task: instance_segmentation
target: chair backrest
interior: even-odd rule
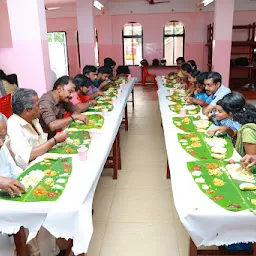
[[[0,112],[6,116],[8,119],[12,114],[12,109],[11,98],[12,100],[11,94],[8,94],[0,98]]]

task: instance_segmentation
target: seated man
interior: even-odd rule
[[[111,58],[107,57],[109,58],[105,58],[104,61],[104,66],[108,68],[109,68],[110,72],[110,74],[109,78],[111,81],[115,81],[116,79],[116,77],[114,77],[114,70],[116,66],[116,62]]]
[[[74,81],[71,77],[67,76],[63,76],[56,81],[54,85],[53,90],[46,93],[39,99],[40,118],[39,120],[44,132],[48,134],[49,139],[54,137],[57,130],[63,129],[67,127],[71,123],[76,120],[81,121],[88,124],[88,120],[86,116],[80,113],[80,111],[69,101],[72,99],[72,95],[75,91],[75,86]],[[64,118],[65,111],[66,112],[72,113],[68,118]]]
[[[204,106],[203,113],[206,115],[208,115],[215,109],[217,102],[221,99],[226,95],[231,92],[231,90],[222,84],[222,78],[220,74],[216,72],[210,72],[205,80],[204,80],[206,92],[209,96],[206,101],[207,106],[205,108]]]
[[[16,164],[22,169],[26,169],[29,163],[38,157],[44,154],[49,150],[57,143],[65,141],[67,138],[67,133],[63,132],[58,134],[53,138],[47,141],[47,134],[44,133],[38,119],[40,115],[39,108],[38,104],[39,100],[37,93],[32,89],[28,89],[20,88],[15,91],[12,98],[12,106],[13,114],[8,120],[8,133],[10,140],[10,150],[14,153],[15,157]]]
[[[7,133],[7,126],[6,122],[7,120],[4,115],[0,113],[0,188],[7,191],[11,197],[19,196],[26,191],[25,187],[18,181],[12,178],[17,178],[21,174],[22,170],[18,167],[16,165],[9,151],[6,146],[6,143],[4,144]],[[50,256],[56,256],[60,252],[58,246],[57,248],[55,238],[49,232],[45,230],[44,235],[47,240],[52,242],[47,246],[50,246]],[[29,256],[39,256],[40,254],[39,246],[38,241],[37,237],[33,239],[28,243]],[[24,146],[25,145],[21,144],[22,148],[20,150],[24,150]],[[24,229],[27,236],[28,234],[28,230]]]
[[[95,99],[96,97],[105,95],[104,92],[96,92],[92,94],[89,95],[90,87],[93,86],[94,86],[92,81],[87,77],[83,75],[78,75],[74,78],[74,82],[76,86],[76,92],[73,93],[71,102],[80,110],[86,108],[86,109],[92,105],[96,105],[97,103]]]
[[[103,91],[107,90],[110,86],[110,82],[109,77],[111,73],[110,69],[108,67],[104,67],[104,66],[99,68],[97,74],[97,78],[94,83],[94,85],[102,91]]]
[[[11,197],[13,197],[16,195],[21,196],[21,192],[25,192],[25,187],[19,182],[15,180],[22,172],[22,171],[23,170],[16,166],[16,165],[5,143],[5,140],[7,136],[7,119],[4,115],[0,113],[0,189],[2,189],[8,192]]]

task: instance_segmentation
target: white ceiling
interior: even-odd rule
[[[151,5],[145,0],[98,0],[104,4],[104,11],[110,15],[131,14],[161,13],[180,12],[186,12],[209,11],[214,11],[214,5],[213,3],[208,6],[201,9],[197,6],[198,0],[168,0],[171,2],[160,4]],[[59,6],[62,8],[58,10],[47,11],[47,18],[70,17],[76,17],[76,2],[80,0],[45,0],[46,7],[54,7]],[[238,11],[256,10],[256,0],[235,0],[235,10]],[[160,0],[154,0],[157,1],[162,1]],[[88,1],[90,0],[83,0]]]

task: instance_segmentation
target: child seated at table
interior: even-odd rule
[[[208,135],[212,136],[220,134],[227,134],[228,136],[232,141],[232,142],[234,146],[236,142],[235,138],[236,138],[237,131],[243,126],[241,124],[232,120],[227,112],[223,109],[222,104],[223,104],[223,100],[219,100],[217,103],[216,107],[215,109],[209,117],[209,118],[217,127],[214,128],[208,131]],[[232,132],[226,133],[227,128],[228,126],[229,130],[232,130]]]
[[[208,97],[208,95],[206,93],[204,84],[204,80],[206,77],[208,73],[206,72],[198,74],[196,78],[195,77],[196,83],[196,87],[194,95],[194,97],[188,97],[186,100],[188,103],[203,106],[205,106],[206,102],[206,100]],[[194,80],[194,78],[192,78],[191,81],[192,83]]]
[[[96,87],[94,90],[94,86],[92,81],[87,77],[83,75],[79,74],[74,78],[74,82],[76,86],[76,91],[73,93],[71,102],[75,105],[80,109],[85,109],[85,105],[89,107],[92,105],[96,105],[97,103],[95,99],[95,98],[100,96],[104,96],[105,94],[104,92],[100,92]]]

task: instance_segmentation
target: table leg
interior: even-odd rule
[[[125,130],[128,131],[128,109],[126,104],[125,111]]]
[[[120,138],[120,134],[118,130],[117,137],[117,144],[118,158],[118,169],[121,170],[122,169],[121,160],[121,147]]]
[[[14,239],[16,247],[16,251],[18,256],[28,256],[29,254],[28,248],[26,244],[26,237],[24,229],[24,227],[21,227],[18,233],[14,234]]]
[[[170,171],[168,161],[167,159],[167,167],[166,178],[169,179],[170,179]]]
[[[255,243],[251,246],[253,246],[253,251],[252,256],[256,256],[256,243]]]
[[[189,256],[197,256],[197,248],[194,243],[192,239],[190,238],[189,254]]]
[[[135,106],[134,95],[134,88],[132,91],[132,104],[133,110]]]
[[[115,140],[113,144],[113,179],[117,179],[118,177],[118,159],[117,144],[117,138],[115,138]]]

